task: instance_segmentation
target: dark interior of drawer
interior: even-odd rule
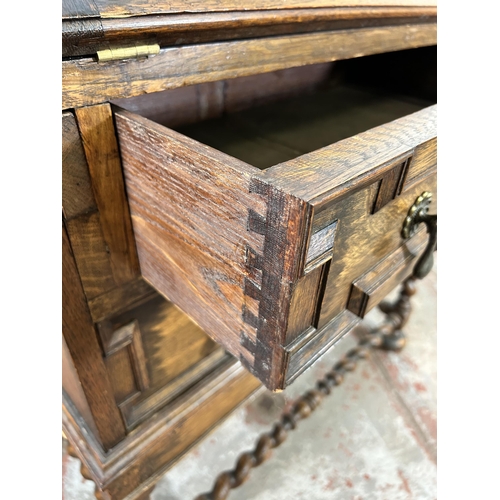
[[[181,133],[261,169],[265,169],[412,113],[435,103],[436,47],[422,48],[279,71],[266,74],[198,85],[133,99],[116,101],[120,106],[152,119]]]

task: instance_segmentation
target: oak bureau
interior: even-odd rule
[[[244,7],[233,0],[156,0],[63,0],[62,32],[63,334],[63,429],[82,465],[82,473],[95,482],[98,499],[147,499],[157,480],[196,442],[255,391],[284,389],[351,329],[396,286],[404,282],[434,249],[423,224],[414,227],[416,209],[435,213],[437,200],[436,63],[436,2],[425,0],[253,0]]]

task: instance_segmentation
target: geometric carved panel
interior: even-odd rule
[[[353,282],[347,306],[347,309],[362,318],[376,305],[384,298],[388,295],[391,290],[411,275],[415,262],[415,258],[424,247],[426,242],[426,235],[424,231],[419,231],[418,233],[380,261],[374,266],[364,273]]]
[[[140,330],[138,322],[135,320],[114,330],[111,321],[106,321],[99,323],[98,327],[101,337],[106,363],[115,392],[115,397],[119,405],[148,389],[150,384]]]
[[[405,159],[399,159],[397,164],[390,171],[389,170],[379,182],[379,188],[373,208],[372,213],[375,213],[400,194],[405,176],[412,157],[408,155]]]
[[[422,251],[424,247],[412,248],[413,241],[409,240],[405,242],[401,236],[401,229],[405,217],[416,196],[425,190],[436,193],[436,176],[431,174],[407,190],[401,191],[407,169],[413,162],[410,154],[397,160],[392,168],[386,172],[382,178],[327,207],[325,211],[317,215],[324,225],[327,220],[338,221],[332,258],[323,297],[318,328],[321,328],[346,309],[361,317],[383,298],[384,294],[390,292],[391,287],[401,283],[405,275],[410,272],[416,255]],[[425,246],[426,235],[422,234],[423,242]],[[420,236],[414,240],[416,244]]]

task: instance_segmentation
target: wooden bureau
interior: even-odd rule
[[[423,228],[410,237],[401,236],[403,223],[413,202],[424,192],[432,194],[431,212],[436,200],[436,5],[425,1],[254,1],[243,10],[230,0],[208,2],[84,1],[63,1],[63,429],[101,499],[145,499],[158,479],[186,450],[257,389],[281,390],[293,381],[410,274],[428,239]]]

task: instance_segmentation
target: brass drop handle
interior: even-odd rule
[[[413,272],[414,278],[422,279],[429,273],[433,266],[433,254],[437,245],[437,215],[430,215],[428,212],[429,206],[432,200],[432,194],[429,192],[423,192],[416,200],[410,209],[406,218],[403,224],[402,237],[406,239],[412,236],[416,231],[419,224],[423,222],[426,226],[429,236],[429,240],[426,248],[415,265]]]

